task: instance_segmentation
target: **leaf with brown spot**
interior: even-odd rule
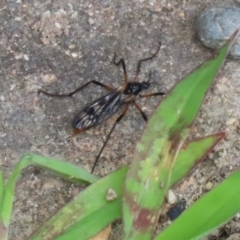
[[[128,171],[125,183],[123,201],[123,211],[125,239],[138,240],[138,239],[145,240],[151,239],[158,221],[163,201],[171,182],[172,174],[177,157],[189,133],[193,122],[196,117],[207,92],[210,87],[217,72],[224,60],[227,54],[230,45],[236,36],[237,32],[235,32],[226,45],[212,55],[210,59],[206,61],[173,87],[151,117],[141,138],[137,145],[134,157]],[[202,155],[206,154],[202,151]],[[146,212],[146,216],[142,215]]]

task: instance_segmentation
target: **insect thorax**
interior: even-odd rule
[[[148,82],[129,82],[126,87],[123,93],[127,95],[131,95],[132,94],[137,95],[142,91],[148,89],[150,87],[150,83]]]

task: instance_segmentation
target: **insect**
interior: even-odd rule
[[[118,61],[116,61],[116,54],[114,54],[113,63],[117,66],[121,65],[123,70],[124,76],[124,84],[117,88],[113,88],[102,83],[94,80],[88,82],[83,85],[72,92],[67,94],[55,94],[40,90],[37,92],[53,97],[70,97],[90,84],[94,84],[104,88],[110,92],[105,95],[95,100],[89,104],[84,107],[76,116],[73,120],[72,124],[74,131],[71,137],[83,132],[92,127],[96,125],[101,123],[110,117],[118,111],[123,108],[123,110],[119,117],[117,118],[112,127],[107,135],[106,139],[96,158],[93,166],[91,172],[92,174],[99,161],[101,155],[115,127],[121,120],[127,112],[130,104],[134,105],[140,113],[145,121],[147,121],[147,116],[142,110],[140,106],[136,102],[136,97],[145,98],[153,96],[162,95],[163,97],[164,93],[163,92],[159,92],[147,94],[139,94],[142,92],[150,88],[151,85],[157,83],[150,83],[150,73],[148,81],[139,82],[138,78],[140,71],[142,62],[150,60],[154,58],[157,54],[161,46],[160,42],[157,50],[152,56],[143,59],[138,62],[137,67],[136,73],[134,81],[128,81],[125,63],[124,59],[122,58]]]

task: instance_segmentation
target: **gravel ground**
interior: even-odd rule
[[[88,102],[104,94],[105,90],[91,85],[72,99],[56,99],[37,94],[38,89],[61,93],[70,92],[88,81],[93,79],[115,87],[119,86],[123,80],[122,71],[111,63],[114,52],[125,59],[129,78],[133,80],[138,60],[148,56],[156,49],[158,42],[162,42],[161,51],[153,61],[143,64],[140,80],[145,80],[152,68],[152,81],[158,82],[161,86],[155,86],[152,90],[167,91],[180,79],[211,55],[212,50],[206,48],[198,41],[195,29],[197,18],[204,9],[213,6],[225,5],[240,6],[240,1],[222,0],[202,1],[198,0],[188,1],[183,0],[117,1],[104,0],[96,1],[59,0],[25,1],[0,1],[0,57],[1,61],[0,80],[0,125],[0,165],[6,179],[22,154],[26,152],[32,152],[68,161],[90,170],[107,133],[114,122],[114,117],[102,124],[68,141],[66,139],[72,132],[71,123],[73,116]],[[228,135],[215,149],[178,188],[173,189],[176,195],[187,200],[187,207],[206,191],[206,186],[214,186],[239,167],[240,131],[239,107],[240,101],[239,62],[235,60],[227,60],[217,77],[202,107],[193,129],[194,136],[198,137],[221,131],[227,131]],[[10,235],[10,239],[24,239],[58,209],[78,193],[80,189],[78,185],[65,182],[44,170],[31,167],[25,170],[17,186]],[[103,175],[131,161],[135,145],[145,125],[137,110],[131,107],[129,112],[116,129],[102,155],[101,161],[96,170],[96,174]],[[138,101],[144,112],[149,116],[162,97],[156,97]],[[223,228],[228,234],[240,232],[239,218],[237,217]],[[120,239],[118,231],[120,225],[116,224],[111,239]]]

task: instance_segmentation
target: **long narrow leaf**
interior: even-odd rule
[[[9,223],[8,225],[4,220],[2,213],[2,209],[4,193],[5,188],[4,186],[4,182],[2,172],[0,169],[0,235],[2,240],[7,240],[8,230]]]
[[[4,189],[4,182],[2,172],[0,169],[0,206],[2,206],[3,199]],[[1,218],[1,210],[0,212],[0,220]]]
[[[212,135],[197,139],[193,141],[192,141],[188,144],[182,149],[180,151],[177,157],[176,162],[174,166],[172,171],[170,183],[170,187],[175,184],[185,176],[188,171],[189,171],[211,151],[214,147],[221,139],[225,137],[226,134],[223,132],[215,134]]]
[[[197,114],[205,96],[216,74],[227,54],[228,50],[230,44],[237,34],[237,31],[231,38],[228,43],[213,55],[209,60],[205,62],[176,85],[173,88],[158,108],[150,120],[137,146],[133,161],[127,174],[123,202],[123,210],[125,239],[139,239],[144,240],[150,239],[155,229],[160,212],[160,207],[162,204],[170,182],[173,167],[175,163],[176,157],[190,130],[190,128]]]
[[[127,166],[109,175],[95,183],[81,193],[76,200],[68,204],[63,208],[31,236],[30,240],[35,240],[44,239],[43,236],[47,239],[73,239],[77,236],[81,239],[87,239],[97,233],[115,220],[121,217],[121,204],[123,184],[127,171]],[[173,174],[170,185],[173,185],[181,178],[205,155],[224,137],[224,133],[214,134],[194,141],[185,146],[185,148],[181,150],[174,168],[173,172],[179,174]],[[107,192],[109,188],[113,188],[117,195],[117,197],[112,203],[105,200]],[[182,159],[185,158],[184,164],[182,164]],[[72,226],[68,226],[70,222]],[[87,204],[88,208],[85,207]],[[73,215],[69,213],[74,213]]]
[[[155,238],[155,240],[163,240],[176,239],[180,240],[193,239],[201,239],[208,234],[214,229],[221,225],[228,220],[233,217],[236,213],[240,211],[240,189],[239,185],[240,179],[240,170],[226,179],[210,192],[201,198],[196,202],[188,209],[177,219],[164,231],[160,235]]]
[[[47,240],[48,239],[58,239],[55,237],[59,236],[60,239],[73,239],[68,234],[69,229],[72,230],[73,237],[76,234],[80,236],[79,239],[87,239],[93,234],[98,232],[103,228],[108,225],[108,223],[121,216],[121,211],[120,207],[122,186],[123,180],[125,176],[127,167],[124,167],[109,175],[101,179],[90,186],[83,191],[78,197],[68,204],[57,213],[29,238],[30,240],[44,239],[45,236]],[[112,201],[106,201],[107,194],[109,189],[113,189],[116,194],[116,198]],[[65,232],[68,238],[60,238],[60,237]],[[103,215],[103,211],[105,212],[105,216]],[[51,238],[47,238],[47,236],[51,236]]]
[[[83,169],[77,167],[72,164],[67,163],[62,161],[55,160],[32,154],[24,156],[18,163],[15,167],[9,179],[6,183],[5,187],[3,187],[3,181],[0,175],[1,188],[0,192],[2,196],[1,198],[0,213],[0,219],[2,223],[0,226],[0,237],[3,234],[7,235],[8,228],[10,221],[12,210],[12,206],[14,198],[14,194],[16,183],[20,175],[22,170],[26,167],[30,165],[38,165],[44,167],[53,171],[61,175],[69,178],[73,177],[80,182],[84,183],[88,182],[92,183],[96,181],[97,177],[93,176]]]

